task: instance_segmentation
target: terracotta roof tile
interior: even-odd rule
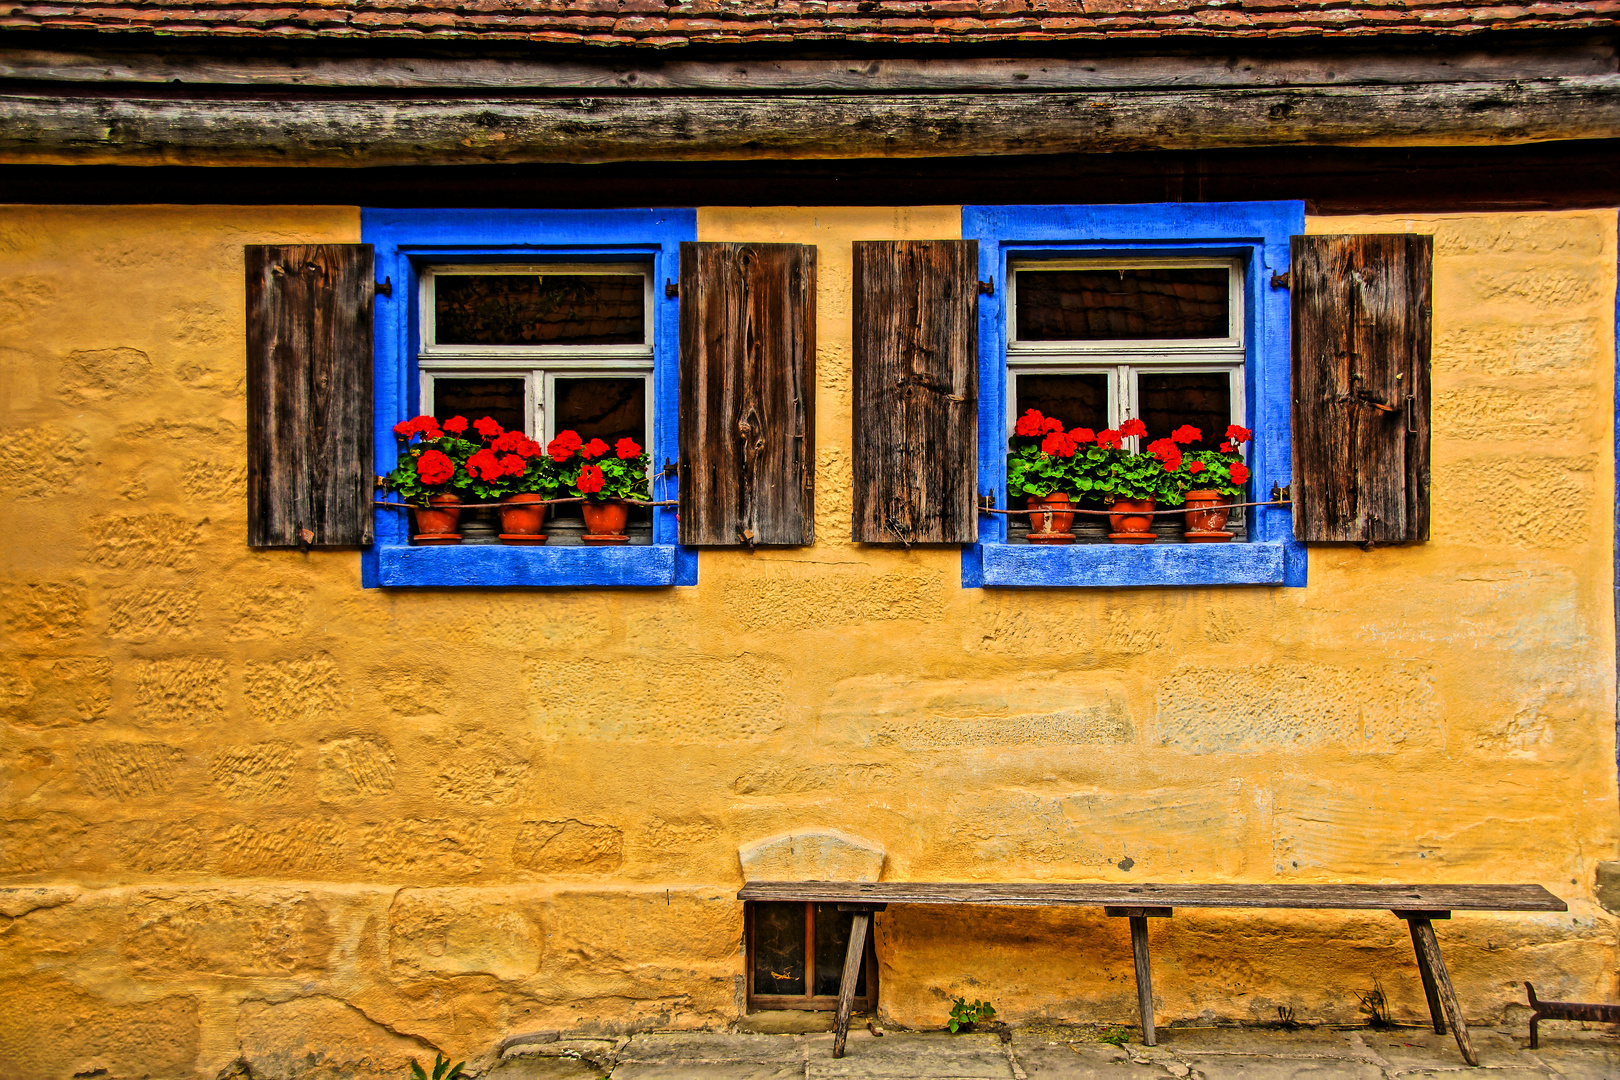
[[[546,43],[667,48],[706,43],[755,43],[793,41],[888,43],[1029,41],[1168,37],[1347,36],[1400,33],[1473,34],[1502,29],[1611,30],[1620,27],[1620,0],[1539,0],[1470,4],[1441,0],[280,0],[268,3],[251,0],[15,0],[0,5],[0,27],[231,36],[520,39]]]

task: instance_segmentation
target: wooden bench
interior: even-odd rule
[[[1389,910],[1408,925],[1435,1032],[1443,1035],[1449,1022],[1463,1057],[1471,1066],[1478,1063],[1431,923],[1450,918],[1453,911],[1567,911],[1567,905],[1540,885],[1219,884],[1154,884],[819,882],[748,882],[738,895],[744,901],[827,903],[854,914],[840,988],[833,1057],[843,1056],[851,1007],[871,915],[893,904],[1102,907],[1108,916],[1126,918],[1130,924],[1143,1043],[1156,1045],[1146,919],[1171,917],[1175,908],[1263,908]]]

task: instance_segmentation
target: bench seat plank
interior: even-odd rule
[[[978,904],[1020,906],[1088,906],[1202,908],[1386,909],[1400,911],[1567,911],[1567,905],[1542,886],[1533,884],[1181,884],[1009,883],[987,882],[953,883],[884,882],[749,882],[737,894],[741,900],[841,903]]]

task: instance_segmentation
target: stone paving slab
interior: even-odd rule
[[[809,1051],[806,1075],[810,1080],[837,1077],[891,1078],[897,1080],[921,1077],[936,1080],[963,1078],[970,1080],[1015,1080],[1011,1062],[998,1034],[951,1034],[940,1032],[892,1032],[880,1038],[864,1032],[850,1032],[845,1058],[835,1059],[831,1055],[832,1035],[807,1036]]]
[[[641,1035],[615,1041],[563,1040],[514,1052],[481,1075],[489,1080],[594,1080],[610,1072],[613,1080],[1025,1080],[1620,1080],[1620,1040],[1606,1030],[1565,1029],[1531,1052],[1519,1027],[1471,1029],[1483,1068],[1471,1069],[1463,1062],[1450,1035],[1437,1036],[1429,1028],[1371,1029],[1165,1029],[1156,1048],[1133,1043],[1118,1048],[1095,1040],[1099,1029],[1033,1025],[1014,1030],[1011,1045],[987,1033],[889,1032],[880,1037],[865,1029],[851,1030],[845,1058],[831,1058],[832,1034],[767,1035],[693,1032]],[[564,1050],[615,1048],[594,1064],[555,1056]]]
[[[759,1063],[804,1063],[811,1038],[825,1039],[829,1058],[832,1035],[817,1036],[708,1033],[643,1034],[633,1037],[618,1055],[619,1063],[648,1063],[671,1064],[710,1062]]]
[[[620,1064],[612,1073],[613,1080],[804,1080],[806,1067],[802,1062],[791,1064],[749,1063],[686,1062],[678,1064],[632,1063]]]

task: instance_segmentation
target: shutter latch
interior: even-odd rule
[[[1270,500],[1273,502],[1292,502],[1293,498],[1291,490],[1291,481],[1289,484],[1279,485],[1274,482],[1270,494]]]
[[[375,291],[385,296],[392,296],[392,291],[391,278],[385,275],[385,279],[381,282],[375,282]]]
[[[993,280],[988,281],[979,281],[977,284],[978,292],[983,295],[993,296],[995,293],[995,284]]]
[[[1275,288],[1291,289],[1290,275],[1290,271],[1284,271],[1280,273],[1273,271],[1270,282],[1271,287]]]
[[[672,280],[666,278],[665,293],[666,298],[674,299],[678,297],[679,291],[679,285]]]

